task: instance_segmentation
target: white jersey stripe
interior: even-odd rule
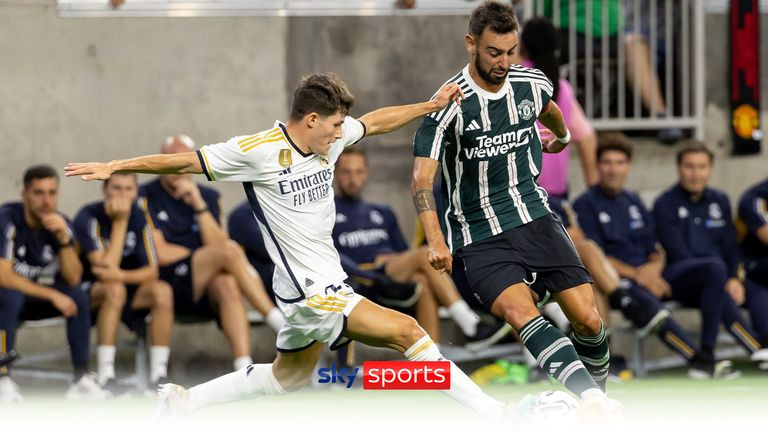
[[[519,119],[515,102],[515,97],[513,87],[509,86],[506,98],[508,111],[509,113],[510,124],[515,125],[519,123]]]
[[[551,94],[552,84],[548,79],[542,75],[532,74],[511,74],[507,76],[511,82],[518,82],[535,81],[541,83],[545,88],[549,89]]]
[[[531,80],[530,85],[534,100],[535,113],[540,113],[542,109],[542,103],[541,98],[540,89],[539,85],[535,82]]]
[[[478,179],[480,200],[482,209],[490,226],[492,234],[495,235],[500,234],[502,231],[499,221],[490,203],[489,196],[488,173],[488,168],[489,162],[487,161],[480,161],[478,168]]]
[[[446,239],[449,250],[453,251],[453,242],[452,227],[450,223],[449,215],[453,208],[453,201],[448,199],[448,204],[444,212],[443,216],[445,224],[446,230]],[[442,166],[443,172],[442,177],[444,182],[444,186],[447,191],[452,191],[449,175],[447,162],[446,158],[442,158]]]
[[[516,152],[512,152],[507,155],[508,160],[507,169],[508,167],[509,185],[509,193],[512,198],[521,220],[524,224],[532,221],[532,219],[517,187],[518,182],[516,160]]]
[[[464,239],[464,244],[468,244],[472,242],[471,231],[464,215],[463,209],[461,207],[460,193],[461,187],[461,182],[463,174],[463,164],[460,159],[460,152],[457,151],[455,162],[456,182],[454,186],[454,189],[451,194],[453,203],[454,213],[461,226],[463,239]]]
[[[548,81],[538,79],[528,78],[523,79],[517,78],[510,78],[509,81],[512,82],[529,83],[534,82],[538,84],[547,91],[548,95],[552,95],[553,91],[551,86]]]
[[[532,153],[531,147],[529,146],[528,145],[527,152],[527,157],[530,171],[531,171],[532,176],[536,176],[539,175],[539,171],[535,164]]]
[[[460,106],[457,104],[452,104],[446,114],[436,127],[437,129],[432,144],[430,155],[431,158],[436,160],[439,158],[441,147],[443,141],[446,128],[453,118],[460,110]]]
[[[478,98],[480,103],[481,115],[481,119],[483,127],[483,131],[486,132],[491,130],[491,123],[489,115],[488,104],[488,100],[478,95]]]

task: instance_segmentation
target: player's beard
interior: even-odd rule
[[[499,85],[503,84],[504,80],[506,77],[504,76],[497,78],[491,75],[490,71],[486,71],[480,61],[480,57],[478,54],[475,59],[475,65],[479,76],[487,83],[494,85]]]

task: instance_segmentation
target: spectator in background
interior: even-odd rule
[[[230,213],[227,225],[230,238],[241,246],[250,264],[258,274],[262,281],[266,292],[273,301],[275,297],[272,285],[272,280],[274,269],[274,264],[269,256],[259,224],[254,222],[255,219],[252,208],[248,201],[244,201],[232,211]]]
[[[674,34],[666,34],[666,22],[667,16],[664,9],[665,2],[658,0],[640,0],[637,15],[633,5],[627,4],[625,8],[626,21],[624,42],[626,49],[626,72],[627,82],[631,91],[638,91],[642,104],[651,115],[657,118],[667,118],[667,107],[658,76],[658,70],[653,70],[651,60],[652,56],[659,58],[657,65],[663,66],[666,59],[665,49],[673,49]],[[658,138],[662,143],[671,144],[683,138],[684,134],[681,128],[664,128],[659,131]],[[650,52],[651,20],[657,28],[657,52]],[[677,29],[680,19],[680,12],[681,6],[679,4],[672,7],[673,32]],[[655,2],[656,16],[651,17],[651,2]],[[639,27],[635,27],[635,21],[639,21]],[[677,0],[670,3],[679,3]]]
[[[121,320],[133,331],[141,331],[147,316],[151,312],[150,333],[150,382],[153,389],[166,381],[173,312],[173,299],[171,287],[165,282],[159,280],[157,260],[151,233],[144,214],[136,204],[138,182],[136,174],[118,174],[105,181],[103,185],[104,200],[84,206],[75,217],[74,226],[81,252],[81,260],[85,269],[83,279],[90,290],[91,304],[95,311],[98,334],[97,369],[99,384],[114,394],[127,390],[117,385],[114,367],[118,326]]]
[[[549,203],[553,211],[559,215],[578,252],[594,279],[596,288],[602,296],[607,298],[611,307],[619,311],[636,327],[638,336],[643,337],[654,334],[667,346],[687,360],[692,362],[697,350],[687,334],[664,307],[661,301],[649,292],[630,280],[621,277],[595,241],[588,238],[578,224],[578,218],[566,201],[552,198]],[[605,308],[600,311],[605,320],[610,317],[609,310]],[[612,369],[621,373],[620,368]]]
[[[628,289],[644,295],[643,291],[647,291],[659,299],[671,298],[701,309],[702,329],[701,345],[698,350],[679,333],[665,342],[689,360],[689,377],[698,379],[735,377],[739,373],[732,371],[730,361],[715,362],[714,351],[723,302],[727,299],[717,278],[717,271],[705,262],[692,263],[683,267],[665,266],[665,254],[658,247],[652,218],[636,193],[624,189],[631,166],[632,149],[626,141],[615,139],[601,141],[598,147],[598,168],[600,172],[600,184],[587,190],[573,205],[584,233],[602,249]]]
[[[439,330],[438,304],[446,307],[468,340],[467,348],[480,351],[498,341],[510,331],[511,327],[503,323],[491,326],[483,324],[478,316],[460,296],[450,279],[432,268],[427,257],[427,247],[409,249],[404,240],[394,213],[388,206],[363,201],[360,196],[368,177],[368,163],[364,153],[357,148],[349,147],[343,151],[336,164],[335,171],[336,198],[336,223],[333,230],[334,243],[339,252],[353,262],[346,265],[345,270],[355,278],[372,281],[371,288],[362,290],[386,306],[415,307],[417,320],[434,340],[438,340]],[[368,275],[360,274],[359,269],[370,271]],[[406,303],[405,299],[411,299],[411,304]]]
[[[599,70],[601,66],[603,48],[603,36],[607,38],[608,57],[615,61],[618,56],[618,43],[625,43],[625,70],[628,90],[641,99],[642,104],[652,117],[665,118],[667,109],[664,96],[661,91],[656,71],[651,68],[651,55],[648,42],[650,23],[649,13],[651,0],[641,0],[641,26],[638,30],[633,27],[634,19],[634,8],[629,5],[624,5],[625,16],[621,16],[622,0],[543,0],[542,7],[535,10],[537,14],[553,18],[558,23],[561,50],[560,55],[560,64],[570,63],[569,42],[571,27],[575,27],[577,53],[575,54],[578,64],[576,68],[578,74],[584,73],[583,62],[587,55],[586,44],[592,44],[592,54],[593,64]],[[659,130],[658,139],[664,143],[672,144],[683,137],[683,131],[678,128],[664,128]],[[610,83],[601,82],[599,72],[591,78],[596,92],[604,90],[609,92]],[[578,88],[580,101],[585,102],[584,85]],[[663,21],[662,7],[657,7],[659,14],[655,19]],[[558,2],[559,16],[555,16],[554,2]],[[577,79],[582,83],[590,77],[581,76]],[[616,77],[615,67],[610,66],[612,70],[611,77]],[[595,98],[595,105],[600,104],[600,98]],[[571,22],[571,13],[575,16],[575,23]],[[627,36],[621,37],[622,28]],[[599,112],[600,108],[595,106],[595,112]]]
[[[266,294],[260,279],[249,265],[240,247],[231,241],[219,223],[221,213],[218,191],[199,185],[187,174],[174,175],[164,175],[140,187],[141,204],[153,229],[160,268],[160,278],[172,285],[174,293],[174,307],[176,315],[190,315],[206,318],[217,318],[229,342],[235,357],[234,368],[238,370],[252,363],[246,313],[242,300],[243,295],[253,307],[265,316],[268,324],[276,331],[282,326],[283,316]],[[178,153],[194,151],[194,142],[184,134],[168,138],[162,148],[162,153]]]
[[[548,19],[541,17],[529,19],[521,32],[518,62],[523,66],[536,68],[542,71],[553,84],[553,98],[560,109],[566,124],[571,133],[572,143],[577,146],[586,186],[594,186],[599,181],[596,164],[596,135],[574,95],[573,89],[568,81],[560,78],[558,61],[556,55],[558,48],[558,38],[554,27]],[[545,153],[542,157],[542,169],[537,183],[545,188],[550,196],[567,198],[568,190],[569,146],[559,153]],[[542,125],[537,121],[537,128],[542,129]]]
[[[713,153],[701,142],[692,142],[685,146],[677,153],[678,183],[663,193],[654,204],[653,212],[658,237],[667,254],[667,262],[670,278],[688,278],[693,268],[707,268],[708,276],[706,283],[696,284],[693,278],[678,292],[678,296],[689,299],[699,295],[699,291],[709,289],[722,293],[722,321],[726,328],[751,355],[753,361],[768,361],[768,348],[763,348],[741,316],[738,306],[745,302],[745,289],[739,276],[740,252],[729,200],[723,192],[708,186],[714,157]],[[752,315],[755,325],[763,329],[768,328],[768,308],[759,313]]]
[[[88,294],[77,287],[81,281],[83,269],[76,252],[76,242],[71,225],[65,216],[57,211],[58,203],[59,180],[55,170],[46,164],[27,168],[23,178],[22,202],[5,203],[0,210],[0,349],[4,355],[14,349],[17,327],[22,321],[64,316],[67,320],[67,336],[74,372],[74,383],[67,389],[66,398],[71,399],[99,400],[108,398],[110,394],[99,386],[95,379],[88,371],[89,337],[91,319]],[[11,380],[7,366],[0,369],[0,402],[16,402],[22,399],[18,385]]]
[[[745,269],[745,299],[750,312],[755,329],[760,338],[761,346],[768,347],[768,330],[765,318],[768,314],[768,178],[747,190],[742,196],[739,203],[738,212],[740,224],[745,231],[742,245]],[[768,361],[760,358],[761,368],[768,369]]]

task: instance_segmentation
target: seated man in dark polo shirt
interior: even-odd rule
[[[158,178],[141,186],[139,192],[141,205],[149,216],[153,229],[160,267],[160,277],[172,286],[174,293],[174,307],[176,315],[193,315],[205,318],[217,318],[230,344],[235,358],[234,368],[238,370],[252,363],[246,313],[242,300],[242,296],[258,311],[264,315],[268,324],[276,331],[283,325],[283,315],[265,293],[260,277],[253,271],[239,246],[230,239],[219,223],[221,215],[218,192],[213,189],[199,185],[188,175],[163,175]],[[184,134],[168,138],[162,148],[163,153],[176,153],[194,151],[194,142]]]

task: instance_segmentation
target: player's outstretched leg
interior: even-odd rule
[[[571,323],[573,330],[572,339],[574,347],[584,365],[600,388],[604,391],[610,363],[610,354],[608,342],[602,321],[595,305],[592,287],[588,284],[582,284],[573,288],[568,289],[556,294],[555,298],[558,302]]]
[[[269,364],[252,364],[233,372],[186,390],[182,387],[174,384],[162,385],[160,389],[161,401],[157,415],[159,421],[165,422],[178,420],[191,413],[209,405],[232,401],[247,397],[266,395],[278,395],[299,389],[308,383],[316,364],[326,344],[316,343],[304,350],[290,353],[279,352],[276,360]]]
[[[409,361],[446,361],[431,339],[412,317],[377,305],[366,299],[362,299],[349,315],[345,336],[372,346],[387,347],[402,352]],[[504,404],[487,395],[460,369],[451,361],[451,388],[444,391],[448,396],[487,418],[494,419],[500,419],[504,410]]]

